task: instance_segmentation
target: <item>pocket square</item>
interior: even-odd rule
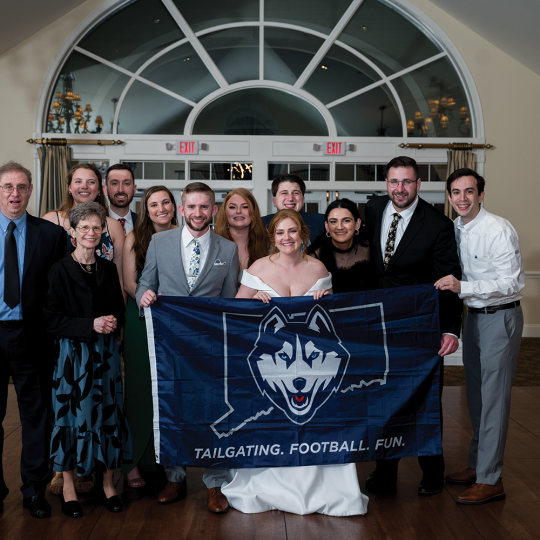
[[[226,265],[226,262],[223,262],[218,259],[216,259],[214,263],[214,266],[219,266]]]

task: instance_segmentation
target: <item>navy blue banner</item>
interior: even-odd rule
[[[311,297],[275,298],[268,304],[253,300],[219,299],[183,297],[161,297],[146,313],[154,395],[154,428],[156,451],[160,464],[226,468],[334,464],[418,455],[442,454],[439,391],[440,378],[438,294],[432,285],[332,295],[315,302]]]

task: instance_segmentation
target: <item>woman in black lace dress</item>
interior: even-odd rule
[[[326,233],[319,236],[314,240],[308,249],[308,253],[321,261],[332,275],[333,293],[340,293],[367,290],[375,288],[375,274],[369,259],[369,247],[366,237],[361,228],[361,221],[357,205],[348,199],[344,198],[332,202],[328,207],[325,214],[325,223]]]

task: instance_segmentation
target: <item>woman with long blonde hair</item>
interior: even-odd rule
[[[244,188],[237,188],[228,193],[216,217],[214,232],[219,235],[237,244],[241,271],[249,267],[257,260],[269,254],[270,242],[261,218],[258,204],[250,191]]]

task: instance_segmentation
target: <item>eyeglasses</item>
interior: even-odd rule
[[[394,188],[398,187],[399,184],[401,184],[406,188],[410,187],[412,185],[417,183],[417,180],[412,181],[407,179],[403,180],[398,180],[392,179],[394,180],[387,180],[388,184],[392,187]]]
[[[27,194],[31,186],[21,185],[14,186],[10,184],[6,184],[1,186],[2,191],[6,193],[10,194],[16,189],[19,194],[22,195]]]
[[[83,226],[81,227],[75,227],[78,229],[84,234],[88,233],[91,229],[94,233],[101,233],[103,229],[102,227],[95,227]]]

